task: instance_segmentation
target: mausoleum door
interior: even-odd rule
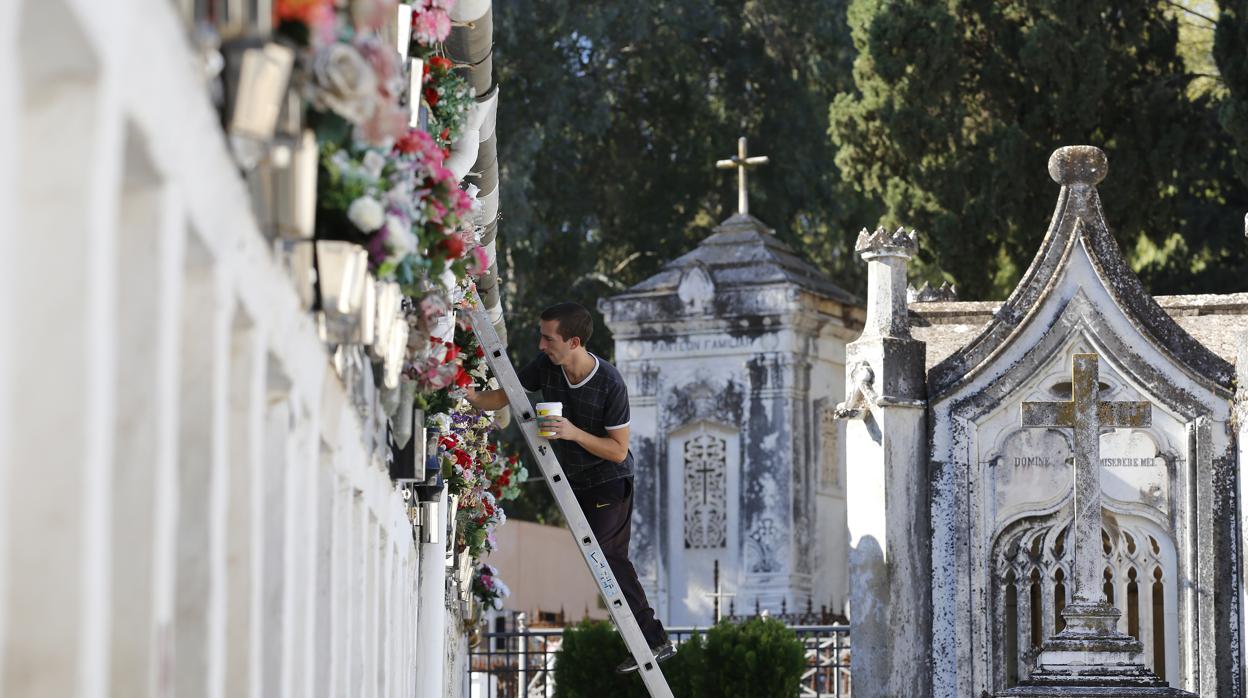
[[[733,593],[737,586],[739,540],[740,460],[738,432],[723,425],[709,422],[698,422],[670,433],[668,445],[667,491],[671,493],[667,528],[669,611],[667,621],[669,625],[706,627],[713,623],[714,562],[720,563],[722,592]],[[727,601],[722,612],[727,615]]]

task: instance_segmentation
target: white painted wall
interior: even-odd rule
[[[403,503],[384,469],[375,395],[337,376],[310,320],[255,224],[243,184],[227,149],[175,2],[138,0],[101,7],[85,0],[21,0],[0,6],[0,153],[0,208],[0,335],[0,696],[248,696],[411,695],[415,689],[417,553]],[[362,414],[349,396],[368,396]]]

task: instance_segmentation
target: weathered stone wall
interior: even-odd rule
[[[1117,603],[1124,603],[1131,569],[1157,576],[1163,594],[1153,598],[1151,585],[1139,596],[1164,602],[1165,631],[1158,637],[1148,628],[1137,633],[1155,643],[1146,649],[1150,660],[1164,647],[1166,681],[1208,698],[1240,694],[1241,556],[1232,503],[1236,498],[1230,365],[1187,334],[1147,294],[1125,263],[1103,220],[1096,184],[1105,174],[1103,153],[1083,147],[1059,150],[1050,164],[1053,177],[1063,185],[1052,225],[1022,284],[978,332],[968,332],[961,347],[928,371],[930,441],[934,695],[958,696],[997,692],[1029,673],[1032,637],[1011,645],[1001,630],[1009,626],[1008,604],[1038,615],[1042,642],[1055,630],[1057,600],[1069,598],[1070,566],[1057,535],[1028,551],[1017,550],[1018,542],[1048,527],[1055,533],[1070,521],[1071,445],[1062,431],[1019,430],[1023,401],[1070,400],[1072,355],[1092,352],[1100,357],[1099,399],[1151,402],[1152,424],[1109,430],[1100,439],[1100,490],[1103,495],[1107,580]],[[1147,561],[1131,550],[1129,530],[1153,536]],[[1036,606],[1026,597],[1031,581],[1015,576],[1045,569]],[[1082,153],[1084,170],[1063,165],[1061,154]],[[1131,619],[1124,612],[1118,630],[1126,633]],[[1015,617],[1015,626],[1025,628],[1033,619]],[[1016,601],[1006,602],[1012,584]],[[1005,647],[1019,651],[1012,661]]]
[[[846,593],[843,463],[838,424],[824,429],[822,420],[843,392],[844,343],[861,322],[861,311],[841,292],[795,258],[755,219],[736,215],[693,252],[669,264],[662,273],[601,305],[616,339],[616,364],[629,382],[637,489],[632,552],[638,571],[660,615],[670,623],[704,625],[713,619],[713,566],[718,560],[723,588],[739,612],[806,608],[806,603],[842,610]],[[700,521],[687,518],[709,510],[716,529],[706,541]],[[692,525],[696,540],[685,540]]]

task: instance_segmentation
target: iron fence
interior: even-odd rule
[[[480,644],[468,654],[469,698],[551,698],[554,694],[554,662],[562,640],[563,629],[527,629],[522,626],[518,630],[483,633]],[[798,625],[790,627],[805,644],[807,664],[800,686],[798,698],[850,698],[850,648],[849,627],[845,625]],[[705,629],[683,628],[667,628],[670,639],[679,644],[698,632],[705,633]]]

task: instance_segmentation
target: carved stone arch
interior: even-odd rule
[[[1091,302],[1081,288],[1062,305],[1043,337],[1017,360],[993,380],[986,390],[959,391],[948,395],[950,413],[972,421],[978,421],[1003,405],[1019,391],[1024,389],[1061,349],[1078,335],[1084,338],[1094,352],[1107,359],[1114,370],[1123,374],[1137,386],[1170,385],[1167,376],[1132,350],[1130,340],[1119,336],[1111,330],[1105,317]],[[1164,392],[1152,391],[1145,393],[1141,387],[1141,394],[1188,422],[1208,413],[1207,403],[1218,395],[1198,396],[1179,388]]]
[[[995,672],[991,682],[997,691],[1026,679],[1040,648],[1037,639],[1046,639],[1062,626],[1059,580],[1070,580],[1070,534],[1071,510],[1069,500],[1054,510],[1017,517],[1002,527],[992,544],[992,583],[990,591],[991,664]],[[1106,508],[1102,535],[1109,539],[1106,566],[1114,604],[1122,613],[1118,629],[1135,636],[1143,642],[1148,663],[1162,676],[1177,677],[1181,634],[1177,619],[1178,584],[1167,583],[1177,578],[1177,543],[1165,527],[1156,520]],[[1037,575],[1046,585],[1037,595],[1032,589]],[[1031,627],[1036,620],[1044,624],[1038,633]],[[1064,597],[1069,600],[1070,589],[1067,581]],[[1038,610],[1032,606],[1037,600],[1042,605]]]

